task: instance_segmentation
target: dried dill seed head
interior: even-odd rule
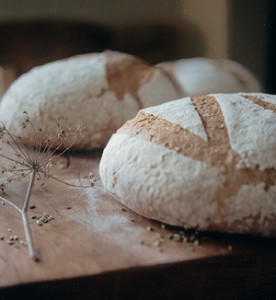
[[[36,171],[36,179],[40,180],[43,179],[42,185],[47,177],[51,176],[50,170],[54,167],[61,167],[61,156],[72,147],[75,143],[81,139],[83,128],[80,124],[73,128],[63,128],[63,119],[57,119],[55,131],[50,133],[31,121],[26,111],[24,111],[23,114],[22,121],[19,126],[21,127],[21,135],[16,135],[7,128],[4,123],[0,123],[0,135],[1,139],[0,144],[0,157],[6,160],[1,169],[1,174],[6,177],[6,182],[11,182],[15,180],[20,180],[26,177],[34,170]]]
[[[22,121],[19,125],[20,127],[20,135],[16,134],[8,129],[4,123],[0,123],[0,167],[1,173],[0,198],[21,213],[30,256],[36,261],[39,259],[33,246],[31,234],[28,224],[27,211],[30,207],[29,206],[31,196],[36,180],[40,180],[42,186],[47,178],[51,178],[70,186],[81,187],[88,187],[80,185],[80,186],[67,183],[53,176],[51,172],[52,168],[61,166],[60,161],[63,154],[69,150],[81,137],[83,128],[79,125],[74,128],[64,128],[61,119],[57,119],[55,131],[50,133],[31,121],[26,111],[24,111]],[[14,203],[3,196],[6,185],[16,180],[21,180],[30,174],[28,186],[22,207],[18,206]],[[36,219],[39,225],[51,221],[54,217],[47,215],[43,215]],[[93,187],[96,181],[95,177],[90,176],[91,183],[89,187]],[[69,165],[67,160],[67,167]]]

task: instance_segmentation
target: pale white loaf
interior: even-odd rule
[[[174,61],[158,64],[158,66],[168,71],[175,78],[182,88],[182,92],[183,96],[190,96],[203,95],[211,93],[227,93],[250,92],[260,92],[261,90],[260,84],[253,74],[242,65],[234,61],[227,59],[213,59],[197,57],[196,58],[182,59]]]
[[[170,224],[203,230],[276,236],[276,95],[260,94],[217,94],[194,97],[189,97],[141,110],[134,119],[130,120],[114,134],[105,149],[100,164],[100,173],[103,186],[119,201],[134,211],[144,216]]]
[[[62,118],[64,128],[73,128],[79,123],[84,126],[83,139],[73,146],[78,149],[91,148],[101,148],[105,146],[111,135],[127,120],[135,116],[138,110],[145,107],[162,103],[169,100],[179,98],[179,91],[175,83],[166,72],[150,65],[135,56],[117,52],[105,51],[105,52],[78,56],[50,63],[37,67],[19,77],[10,87],[4,96],[0,108],[0,120],[5,122],[7,128],[16,134],[22,134],[22,128],[17,124],[21,121],[23,111],[27,111],[29,118],[36,124],[51,135],[56,129],[56,118]],[[28,142],[33,136],[29,136],[22,140]]]

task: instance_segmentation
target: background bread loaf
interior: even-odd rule
[[[175,225],[206,230],[276,236],[276,96],[264,94],[215,94],[205,96],[189,97],[141,110],[134,119],[130,120],[114,134],[105,149],[100,164],[100,172],[103,185],[118,200],[136,212],[150,218]]]
[[[21,129],[18,124],[21,120],[23,111],[27,111],[30,119],[41,128],[50,133],[56,131],[56,117],[64,120],[63,124],[65,128],[74,128],[79,122],[84,126],[83,139],[73,146],[78,149],[89,148],[101,148],[105,146],[111,135],[127,120],[135,116],[138,110],[145,107],[162,103],[166,101],[178,98],[180,94],[177,86],[167,73],[159,68],[151,66],[137,57],[119,52],[105,51],[106,52],[87,55],[81,55],[36,67],[19,77],[10,87],[2,99],[0,110],[0,120],[5,122],[7,128],[16,134],[22,134]],[[23,139],[28,142],[33,136],[29,136]]]
[[[229,59],[214,59],[195,57],[197,58],[182,59],[174,61],[161,63],[158,65],[172,74],[178,82],[182,88],[183,97],[186,96],[190,96],[203,95],[211,93],[226,93],[249,92],[260,92],[261,90],[260,84],[251,72],[242,65]]]

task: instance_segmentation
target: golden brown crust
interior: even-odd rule
[[[122,100],[127,92],[134,97],[138,101],[140,109],[144,106],[140,102],[138,92],[142,82],[146,77],[151,76],[152,72],[152,68],[146,63],[142,60],[136,57],[128,55],[123,60],[121,56],[115,55],[109,51],[105,51],[104,53],[107,58],[106,61],[106,67],[107,79],[109,87],[116,95],[118,100]]]
[[[250,100],[254,102],[256,104],[263,107],[264,109],[273,110],[271,111],[276,112],[276,105],[272,103],[267,102],[262,99],[259,97],[254,95],[242,94],[241,95],[242,97],[248,100]]]
[[[229,163],[237,160],[238,156],[231,148],[223,115],[217,102],[214,97],[208,96],[196,97],[192,99],[192,100],[202,120],[208,137],[208,141],[203,140],[201,137],[180,126],[165,120],[160,119],[152,115],[142,112],[137,115],[135,119],[129,121],[117,132],[121,133],[125,133],[134,135],[138,133],[146,139],[179,152],[186,156],[190,157],[196,160],[202,161],[212,166],[221,167],[225,166],[225,162]]]
[[[214,200],[219,202],[221,200],[237,194],[241,186],[249,184],[256,185],[260,183],[264,183],[266,191],[270,186],[276,185],[276,170],[272,168],[262,171],[257,168],[238,168],[239,155],[231,147],[228,133],[223,114],[217,101],[214,96],[201,96],[199,97],[194,97],[192,101],[202,121],[208,137],[207,141],[203,140],[201,137],[178,125],[154,116],[144,112],[139,112],[136,118],[127,122],[118,132],[129,135],[138,135],[142,138],[180,153],[195,160],[201,161],[214,167],[221,169],[226,178],[223,187],[216,194]]]

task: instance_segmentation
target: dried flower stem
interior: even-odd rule
[[[31,175],[28,187],[23,205],[22,209],[20,209],[17,205],[1,196],[0,197],[1,200],[13,207],[18,211],[21,213],[23,224],[26,240],[27,240],[28,250],[30,257],[35,261],[39,261],[39,257],[35,250],[33,245],[33,241],[30,228],[28,219],[27,214],[31,197],[32,191],[33,188],[36,175],[37,172],[35,168],[31,171]]]
[[[0,143],[4,144],[8,147],[10,151],[0,148],[0,158],[12,164],[2,167],[1,174],[9,174],[6,180],[0,187],[0,192],[4,193],[4,184],[11,183],[15,180],[21,180],[30,175],[28,186],[22,207],[5,198],[0,196],[0,199],[14,208],[21,214],[26,238],[28,246],[29,255],[36,261],[40,260],[34,248],[28,217],[28,212],[31,196],[35,183],[35,179],[43,179],[43,185],[46,179],[52,179],[72,187],[93,187],[96,181],[94,177],[89,178],[92,180],[89,185],[85,186],[81,184],[77,185],[62,181],[51,174],[51,168],[58,165],[58,159],[70,149],[81,137],[82,126],[78,124],[75,130],[71,128],[65,129],[62,126],[62,120],[58,119],[56,131],[52,135],[30,120],[27,112],[23,112],[23,121],[20,125],[23,134],[15,134],[6,127],[5,124],[0,122]]]
[[[14,208],[18,211],[19,211],[20,214],[21,212],[21,210],[17,205],[1,196],[0,195],[0,199]]]
[[[22,214],[22,218],[25,234],[26,239],[27,241],[29,254],[35,261],[39,261],[39,258],[34,248],[33,244],[32,237],[28,220],[27,216],[27,212],[28,210],[31,197],[32,190],[34,185],[34,182],[36,174],[36,170],[35,167],[32,171],[31,176],[28,187],[23,206],[21,213]]]

